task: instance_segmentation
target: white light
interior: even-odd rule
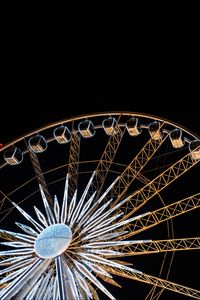
[[[44,229],[38,236],[35,242],[34,248],[37,255],[42,258],[47,259],[54,258],[58,256],[64,252],[68,247],[70,243],[72,238],[72,234],[71,230],[67,225],[63,224],[54,224]]]

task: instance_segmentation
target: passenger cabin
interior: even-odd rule
[[[102,123],[103,128],[105,131],[107,135],[112,135],[116,133],[117,133],[118,129],[118,127],[116,119],[113,117],[108,117],[110,118],[106,118]]]
[[[189,148],[190,152],[193,159],[195,160],[199,160],[200,158],[200,140],[195,140],[191,142],[190,141]]]
[[[6,162],[10,165],[16,165],[22,162],[23,158],[23,154],[21,150],[15,146],[10,147],[9,149],[5,150],[4,154],[4,158]]]
[[[182,134],[182,130],[178,128],[177,128],[173,130],[172,130],[169,136],[173,147],[175,148],[179,148],[183,147],[185,142],[183,137]]]
[[[155,122],[150,123],[148,127],[149,132],[152,139],[155,140],[160,140],[162,139],[162,135],[161,128],[160,130],[161,125],[159,121],[153,121]]]
[[[141,130],[138,120],[138,118],[133,117],[131,118],[127,121],[126,126],[128,133],[132,136],[136,136],[140,134],[142,130]]]
[[[68,127],[62,125],[62,126],[57,127],[54,131],[53,133],[55,138],[58,143],[63,144],[68,143],[71,139],[71,133],[69,129],[68,128]]]
[[[81,137],[88,138],[94,136],[95,132],[94,126],[91,120],[87,120],[80,122],[78,126],[78,129],[80,133],[83,136]]]
[[[39,135],[34,136],[30,138],[28,143],[29,145],[29,146],[33,152],[38,153],[44,152],[47,148],[47,143],[44,137],[43,136],[38,134]]]

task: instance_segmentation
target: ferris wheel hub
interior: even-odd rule
[[[38,236],[35,242],[34,246],[36,254],[40,257],[44,259],[48,259],[56,257],[62,254],[68,247],[72,239],[72,234],[71,230],[67,225],[63,224],[55,224],[49,226],[42,231]]]

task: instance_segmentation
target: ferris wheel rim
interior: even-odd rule
[[[49,124],[46,124],[38,128],[25,133],[9,142],[8,142],[0,148],[0,153],[7,149],[9,147],[25,139],[34,135],[42,132],[48,129],[50,129],[59,125],[69,123],[75,121],[81,120],[85,120],[89,118],[93,118],[101,116],[123,116],[147,118],[152,119],[150,120],[164,121],[165,123],[181,129],[194,139],[200,140],[200,136],[184,126],[174,121],[169,120],[168,118],[160,117],[156,115],[139,112],[129,111],[101,111],[103,112],[88,113],[76,115],[71,117],[65,118],[61,120],[55,121]]]

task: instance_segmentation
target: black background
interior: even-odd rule
[[[199,131],[198,120],[199,85],[198,75],[199,65],[197,29],[199,24],[195,14],[195,7],[183,5],[158,7],[156,5],[138,4],[131,5],[127,3],[108,1],[94,4],[73,4],[65,6],[53,5],[39,5],[35,4],[27,7],[17,6],[4,10],[2,38],[1,95],[1,115],[0,138],[4,143],[14,137],[46,123],[72,115],[97,111],[120,110],[141,111],[163,116],[179,122],[193,130]],[[17,129],[16,133],[12,130]]]
[[[199,77],[198,36],[197,32],[198,20],[195,14],[196,8],[182,5],[171,5],[160,7],[151,4],[131,5],[126,2],[122,3],[108,1],[104,2],[82,4],[76,3],[64,6],[36,5],[29,7],[16,7],[5,11],[6,18],[3,22],[2,51],[0,130],[0,142],[4,144],[21,135],[49,123],[72,116],[90,112],[111,111],[127,111],[148,113],[174,121],[200,135],[199,118]],[[177,273],[177,279],[180,272],[186,272],[180,261],[180,269]],[[127,294],[125,300],[133,299],[134,295]],[[195,252],[193,264],[198,259]],[[197,282],[196,275],[190,273],[187,277],[194,276]],[[167,295],[161,299],[170,299]],[[181,295],[178,299],[185,299]]]

